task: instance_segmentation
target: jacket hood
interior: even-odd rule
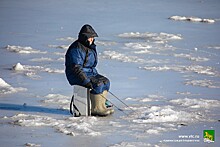
[[[79,35],[82,34],[88,37],[88,38],[93,37],[98,37],[98,35],[92,27],[92,26],[87,24],[85,25],[81,28],[81,29],[79,33]]]
[[[78,40],[83,44],[87,46],[89,46],[87,39],[91,37],[98,37],[98,35],[92,27],[91,25],[87,24],[83,26],[80,31],[78,36]]]

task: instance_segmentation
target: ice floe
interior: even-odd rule
[[[194,73],[207,75],[214,76],[219,76],[219,75],[218,71],[217,71],[211,67],[209,66],[193,65],[189,66],[177,65],[165,65],[163,66],[151,66],[139,67],[142,69],[153,71],[170,71],[168,70],[177,71],[183,73],[188,72],[192,72]]]
[[[210,46],[207,48],[213,49],[220,50],[220,45],[215,46],[213,45],[214,46]]]
[[[25,147],[40,147],[41,145],[40,144],[30,143],[25,143],[25,145],[24,143]]]
[[[48,58],[47,56],[47,58],[43,57],[39,58],[34,58],[29,61],[32,61],[36,62],[49,61],[53,61],[53,59],[52,58]]]
[[[112,46],[118,44],[116,42],[104,41],[99,40],[95,41],[95,43],[98,47],[99,45],[102,46]]]
[[[131,43],[125,43],[125,45],[127,48],[131,48],[136,50],[138,50],[133,52],[136,54],[152,54],[152,52],[147,49],[149,49],[153,47],[147,43],[133,43],[129,42]]]
[[[22,91],[26,91],[28,89],[20,87],[15,88],[13,87],[2,79],[1,77],[0,79],[0,95],[3,94],[9,94],[18,92]]]
[[[192,95],[191,92],[185,91],[187,92],[176,92],[176,94],[181,95]]]
[[[143,63],[144,61],[144,60],[139,58],[136,56],[128,56],[124,54],[114,51],[104,51],[102,54],[102,58],[110,59],[114,59],[122,62],[130,62],[139,63]]]
[[[164,54],[161,52],[172,51],[176,50],[176,48],[170,45],[166,44],[159,44],[159,45],[152,42],[128,42],[130,43],[125,43],[123,49],[126,49],[131,51],[132,53],[137,54],[141,54],[158,55],[165,55],[168,53]]]
[[[190,65],[192,66],[187,66],[183,67],[183,70],[186,71],[193,72],[199,74],[210,75],[215,76],[219,76],[218,70],[217,72],[214,68],[213,68],[209,66],[194,65]]]
[[[44,68],[42,66],[38,66],[24,65],[20,64],[22,63],[18,63],[14,65],[13,64],[12,70],[21,71],[31,71],[40,70]]]
[[[213,23],[216,21],[213,19],[208,19],[204,18],[194,17],[180,16],[172,16],[168,18],[173,20],[180,21],[185,21],[198,22]]]
[[[162,99],[165,97],[158,95],[154,95],[156,94],[152,95],[154,94],[150,95],[146,96],[148,97],[140,98],[133,98],[129,97],[124,99],[127,101],[131,101],[146,102],[157,101]]]
[[[153,64],[168,63],[168,60],[156,59],[148,59],[148,60],[140,58],[140,57],[132,55],[128,55],[121,53],[120,53],[116,51],[112,51],[108,50],[109,51],[104,51],[103,54],[102,52],[100,57],[105,59],[109,59],[116,60],[121,62],[136,63],[142,63]],[[139,54],[143,51],[136,51],[138,52],[134,52],[134,53]],[[145,50],[144,52],[146,53]]]
[[[199,111],[192,112],[187,110],[188,109],[181,109],[177,107],[169,105],[161,106],[151,105],[153,106],[142,106],[138,105],[140,106],[134,106],[130,107],[136,112],[133,112],[127,116],[121,118],[132,123],[127,126],[130,130],[135,129],[135,131],[139,131],[143,132],[137,135],[139,136],[153,135],[152,134],[156,135],[160,134],[164,132],[173,131],[177,130],[178,128],[183,126],[180,124],[185,124],[185,125],[199,122],[204,121],[206,121],[205,117],[206,115]]]
[[[145,44],[141,43],[143,44],[139,43],[133,43],[129,42],[131,43],[125,43],[125,46],[128,47],[136,49],[148,49],[152,48],[151,44],[150,46],[149,43],[143,43]]]
[[[63,49],[67,50],[69,47],[69,45],[48,45],[48,47],[53,48]]]
[[[209,61],[209,58],[203,57],[198,57],[200,56],[196,57],[193,57],[193,56],[189,54],[185,54],[181,53],[182,54],[174,54],[175,57],[179,57],[188,59],[192,61],[196,61],[200,62],[204,61],[202,62],[206,61]]]
[[[59,38],[55,40],[65,41],[72,42],[76,40],[76,38],[70,37],[62,37],[64,38]]]
[[[178,99],[170,100],[171,103],[182,106],[189,108],[193,108],[197,109],[199,108],[212,109],[216,107],[216,108],[220,107],[220,101],[218,100],[202,99],[203,98],[197,99],[189,98],[185,98],[183,99]]]
[[[165,65],[163,66],[151,66],[139,67],[142,69],[153,71],[166,71],[170,70],[179,71],[181,70],[181,67],[175,66],[169,66],[171,65],[167,66],[169,65]]]
[[[185,85],[190,85],[203,87],[212,88],[220,88],[220,86],[216,86],[220,84],[218,83],[217,83],[211,80],[203,79],[205,80],[190,80],[192,81],[189,80],[185,82]]]
[[[196,120],[200,120],[200,116],[195,115],[195,114],[184,111],[178,110],[174,110],[176,109],[172,106],[159,107],[157,106],[153,106],[150,108],[148,108],[148,110],[143,111],[139,118],[140,119],[134,119],[133,122],[138,123],[154,123],[169,122],[167,123],[174,122],[178,123],[185,122],[191,122],[191,123]]]
[[[73,136],[82,135],[97,136],[101,135],[101,133],[93,130],[94,126],[94,123],[96,126],[99,122],[98,123],[98,118],[94,117],[67,117],[62,119],[58,119],[48,116],[38,115],[26,114],[20,113],[6,119],[12,119],[12,124],[21,126],[30,127],[43,127],[45,126],[54,128],[57,132],[63,133],[67,135]]]
[[[44,100],[42,100],[42,102],[50,104],[55,104],[59,106],[61,108],[59,109],[67,110],[69,109],[70,97],[64,95],[58,94],[49,94],[43,97],[47,98]]]
[[[23,71],[24,69],[23,65],[19,64],[21,63],[16,63],[18,64],[13,65],[12,69],[18,71]]]
[[[57,73],[61,73],[60,74],[64,73],[64,69],[54,69],[47,67],[39,66],[23,65],[20,63],[16,63],[18,64],[13,65],[12,70],[14,70],[18,72],[23,72],[24,74],[25,75],[31,78],[39,78],[39,76],[37,76],[37,73],[40,72]]]
[[[5,48],[10,51],[13,52],[19,53],[22,54],[38,54],[36,53],[41,54],[45,54],[48,52],[44,51],[45,52],[38,50],[34,49],[31,47],[27,47],[17,46],[11,45],[7,45]]]
[[[49,73],[61,73],[59,74],[65,73],[63,69],[56,69],[46,68],[42,71],[45,71]]]
[[[14,65],[13,64],[12,70],[18,71],[33,72],[37,71],[42,70],[45,68],[41,66],[37,66],[25,65],[20,64],[22,63],[18,63]]]
[[[24,65],[19,64],[21,63],[16,63],[18,64],[13,65],[12,69],[18,71],[23,71],[32,72],[43,71],[51,73],[64,73],[64,70],[56,69],[47,68],[42,66],[38,66]]]
[[[181,127],[194,123],[205,121],[211,121],[209,122],[215,121],[213,117],[209,115],[218,108],[220,107],[220,101],[218,100],[198,98],[199,99],[191,98],[184,98],[167,100],[167,105],[157,105],[151,104],[151,101],[155,101],[155,100],[163,98],[163,96],[154,95],[150,95],[146,98],[126,98],[126,100],[132,101],[143,102],[147,102],[140,105],[134,104],[129,109],[125,107],[126,111],[131,109],[135,111],[126,116],[122,117],[122,119],[127,120],[132,123],[127,126],[130,130],[135,129],[135,131],[144,131],[142,135],[139,133],[140,137],[148,134],[156,134],[154,135],[160,134],[164,132],[176,130]],[[188,96],[192,96],[191,93],[187,93]],[[121,125],[116,123],[114,124]],[[148,105],[145,103],[149,103]]]
[[[147,32],[143,33],[137,32],[129,32],[131,33],[126,33],[120,34],[117,36],[124,38],[132,38],[136,39],[134,38],[140,39],[138,38],[143,39],[154,41],[158,41],[156,42],[161,41],[159,42],[164,43],[170,40],[178,40],[182,39],[181,35],[180,34],[174,35],[176,34],[162,33],[164,32],[158,33],[153,33]]]
[[[66,54],[62,52],[54,52],[54,54],[60,56],[64,56]]]
[[[63,61],[64,63],[65,59],[64,57],[61,57],[56,60],[58,61]]]

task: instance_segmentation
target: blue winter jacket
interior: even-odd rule
[[[78,38],[75,42],[72,43],[66,53],[65,57],[65,61],[66,71],[65,69],[66,76],[71,86],[72,85],[79,85],[84,86],[88,83],[90,82],[90,77],[95,76],[98,74],[96,69],[95,68],[97,64],[97,57],[96,46],[93,41],[92,45],[88,42],[88,38],[93,37],[98,37],[98,36],[94,29],[89,25],[84,25],[81,29],[79,33]]]
[[[96,76],[98,73],[95,67],[96,67],[97,63],[97,57],[96,46],[97,45],[93,44],[89,47],[84,46],[84,45],[77,40],[70,46],[65,56],[66,62],[65,60],[66,72],[66,76],[71,86],[72,85],[79,85],[83,86],[90,82],[90,78],[88,77]]]
[[[98,61],[97,57],[96,46],[93,41],[92,45],[88,42],[88,38],[93,37],[98,37],[98,36],[94,30],[90,25],[84,25],[81,29],[79,33],[78,39],[70,45],[70,46],[66,53],[65,58],[65,64],[66,68],[65,70],[66,76],[71,86],[72,85],[78,85],[82,86],[87,87],[87,84],[92,84],[92,88],[91,93],[93,94],[97,94],[101,93],[105,90],[107,90],[108,91],[110,87],[110,83],[109,79],[99,74],[98,73],[95,67],[96,67]]]

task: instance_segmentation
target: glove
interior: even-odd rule
[[[93,86],[91,82],[88,82],[85,86],[86,88],[93,89]]]
[[[94,85],[99,86],[103,83],[103,81],[95,77],[94,77],[90,79],[93,84],[94,82]]]

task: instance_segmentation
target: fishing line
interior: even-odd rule
[[[115,107],[120,111],[124,113],[125,115],[129,116],[129,114],[125,113],[123,109],[122,111],[122,109],[118,107],[104,96],[101,94],[102,97],[107,100]]]
[[[134,113],[138,113],[137,112],[125,103],[118,97],[110,91],[108,92],[117,99],[128,108],[134,112]]]
[[[115,107],[120,111],[127,115],[128,117],[129,115],[128,114],[123,111],[125,110],[122,110],[122,109],[118,107],[104,96],[103,94],[99,94],[106,100],[107,100]],[[97,93],[95,89],[91,89],[93,90]]]
[[[110,91],[108,91],[111,95],[117,99],[128,108],[135,113],[138,114],[137,112],[125,103],[118,97]],[[123,110],[115,105],[115,104],[110,101],[104,96],[101,94],[101,96],[107,100],[120,111],[129,116],[128,114],[123,111],[125,110]],[[94,89],[93,90],[96,92]]]

